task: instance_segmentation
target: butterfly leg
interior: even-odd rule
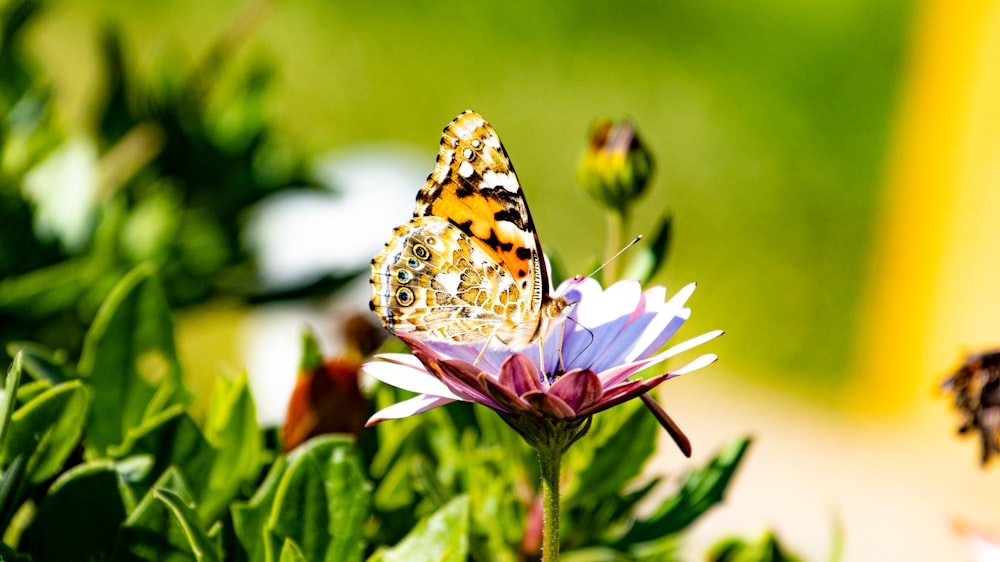
[[[481,359],[485,352],[488,346],[489,342],[488,339],[483,345],[474,362],[473,361],[473,365],[477,365],[478,363]]]
[[[565,363],[563,355],[563,345],[565,338],[565,323],[560,324],[560,340],[558,348],[558,370],[561,372],[565,372]]]
[[[543,379],[546,379],[547,377],[544,365],[544,353],[543,338],[538,338],[539,360],[539,366],[541,375]]]
[[[488,347],[490,342],[496,335],[500,327],[499,325],[491,332],[489,337],[485,339],[483,345],[474,362],[473,365],[477,365],[485,353]]]

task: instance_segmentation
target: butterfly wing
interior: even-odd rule
[[[547,272],[534,225],[514,169],[495,131],[480,115],[466,110],[444,129],[437,164],[418,196],[413,220],[397,229],[383,252],[372,261],[373,298],[370,305],[390,331],[403,331],[422,339],[451,342],[498,341],[515,348],[523,347],[543,336],[552,319],[559,318],[568,304],[564,298],[550,298]]]
[[[522,293],[530,299],[529,309],[536,318],[549,292],[548,277],[538,237],[522,190],[512,164],[495,130],[477,112],[465,111],[445,127],[435,169],[418,195],[415,216],[435,216],[446,218],[469,236],[481,242],[486,252],[515,278]]]
[[[524,305],[517,284],[510,274],[489,255],[482,246],[453,224],[438,216],[419,217],[398,228],[384,250],[372,263],[373,298],[370,305],[391,332],[402,331],[428,340],[450,342],[485,341],[496,335],[511,318],[516,319],[525,312],[517,308]]]

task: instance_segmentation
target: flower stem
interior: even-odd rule
[[[621,273],[620,261],[616,256],[624,248],[623,238],[629,225],[628,209],[609,211],[607,215],[607,235],[604,272],[603,276],[604,286],[608,286],[619,280]]]
[[[558,562],[560,555],[560,495],[559,488],[561,457],[564,450],[554,447],[538,447],[542,482],[543,510],[543,535],[542,562]]]
[[[542,562],[558,562],[560,555],[560,470],[562,457],[571,445],[585,435],[591,427],[593,417],[562,419],[500,413],[501,418],[524,438],[536,451],[539,458],[541,477],[543,521],[542,526]]]

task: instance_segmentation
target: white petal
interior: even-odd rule
[[[459,399],[442,382],[421,367],[419,368],[382,361],[365,363],[362,367],[363,371],[382,382],[408,391],[451,399]]]
[[[654,352],[667,342],[690,316],[690,310],[684,306],[697,286],[693,283],[683,288],[667,302],[658,307],[649,302],[649,309],[658,311],[658,316],[649,325],[640,337],[636,338],[632,351],[625,356],[625,360],[630,361],[636,360],[647,354]]]
[[[634,374],[651,366],[659,363],[717,337],[723,333],[720,329],[701,335],[676,345],[659,354],[643,360],[624,364],[598,373],[604,387],[615,384]]]
[[[678,322],[676,328],[664,322],[664,316],[653,312],[644,312],[633,318],[616,336],[613,341],[608,343],[604,351],[595,358],[590,368],[598,372],[623,363],[629,362],[641,357],[639,351],[648,347],[647,338],[643,339],[647,332],[664,333],[663,326],[669,326],[669,332],[666,336],[672,335],[683,321]],[[644,346],[636,348],[637,344]]]
[[[477,342],[470,344],[452,344],[441,342],[425,342],[427,346],[438,354],[439,358],[450,359],[459,359],[474,365],[487,373],[495,376],[499,371],[499,366],[510,353],[509,349],[498,342],[494,340],[490,342]],[[488,345],[487,350],[480,356],[483,345]]]
[[[643,311],[658,310],[662,308],[663,304],[666,300],[666,287],[659,285],[650,288],[643,292],[642,305]]]
[[[413,398],[394,404],[375,413],[367,422],[368,425],[391,419],[400,419],[435,408],[453,401],[449,399],[434,396],[420,395]]]
[[[590,295],[576,307],[576,320],[585,327],[592,329],[623,316],[629,316],[637,308],[641,295],[641,288],[638,282],[632,281],[621,281],[609,287],[600,295]]]
[[[696,283],[690,283],[679,291],[667,304],[667,308],[679,308],[685,305],[687,301],[696,289]]]
[[[718,356],[714,354],[705,354],[692,361],[686,365],[678,369],[670,371],[670,375],[677,376],[689,373],[704,367],[713,363],[718,359]]]
[[[590,366],[597,358],[607,354],[606,350],[631,317],[639,304],[641,296],[641,287],[637,281],[620,281],[602,292],[595,291],[585,296],[570,314],[570,320],[565,324],[566,328],[574,328],[565,334],[562,349],[563,359],[569,362],[568,368]]]
[[[562,296],[571,302],[577,302],[583,299],[588,299],[603,292],[600,283],[594,279],[589,278],[574,278],[564,281],[557,289],[554,294]]]
[[[671,347],[662,354],[668,357],[676,355],[691,349],[718,337],[724,333],[721,329],[711,331]]]

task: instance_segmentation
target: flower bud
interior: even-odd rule
[[[592,126],[589,145],[582,157],[577,172],[578,180],[593,198],[607,208],[620,214],[625,214],[628,206],[644,193],[653,170],[653,162],[652,157],[640,140],[632,123],[628,121],[615,124],[608,120],[602,120]]]

